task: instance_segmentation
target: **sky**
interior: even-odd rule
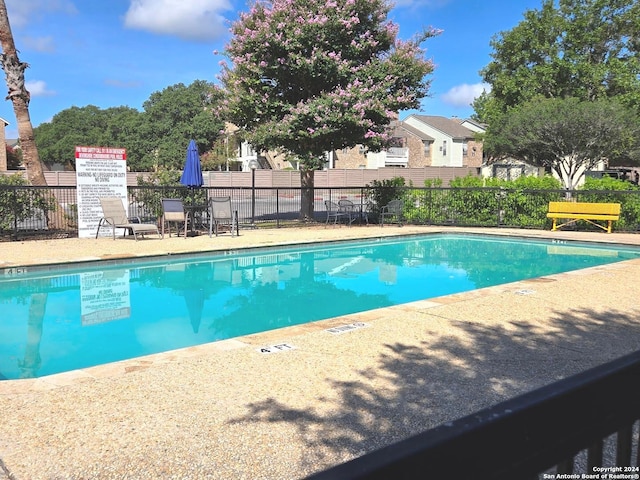
[[[19,60],[30,65],[25,72],[26,89],[31,93],[30,116],[34,127],[51,120],[54,115],[68,108],[92,105],[105,109],[110,107],[127,106],[142,111],[142,104],[154,93],[179,83],[188,85],[197,79],[217,83],[224,49],[230,38],[230,27],[240,13],[248,11],[251,0],[5,0]],[[491,39],[501,32],[510,30],[523,20],[525,10],[540,9],[543,0],[396,0],[388,18],[398,25],[400,38],[409,39],[426,28],[433,27],[443,31],[439,36],[426,40],[423,46],[436,67],[431,79],[430,95],[423,100],[419,109],[400,113],[401,120],[411,113],[466,118],[474,114],[470,103],[485,89],[479,71],[491,61]],[[9,123],[6,129],[7,138],[18,138],[16,121],[11,102],[5,99],[0,105],[0,116]]]

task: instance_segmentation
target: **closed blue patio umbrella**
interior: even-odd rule
[[[180,179],[181,184],[191,188],[203,186],[203,178],[198,148],[195,140],[190,140],[187,150],[185,163],[183,172]]]
[[[193,189],[202,187],[203,183],[203,178],[200,159],[198,149],[196,142],[192,139],[189,143],[187,150],[185,163],[183,172],[180,179],[181,184]],[[194,218],[196,208],[195,203],[195,192],[192,191],[191,200],[191,225],[190,236],[196,235],[194,228],[195,219]]]

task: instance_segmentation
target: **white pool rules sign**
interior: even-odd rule
[[[103,197],[120,197],[127,206],[127,182],[126,149],[120,148],[85,146],[77,146],[75,152],[77,189],[78,233],[79,238],[95,238],[98,224],[102,216],[102,211],[99,199]],[[100,234],[106,236],[112,234],[111,229],[101,227]]]

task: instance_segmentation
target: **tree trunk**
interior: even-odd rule
[[[300,170],[301,182],[301,208],[299,218],[302,221],[310,222],[314,220],[314,170],[304,168]]]
[[[19,139],[28,180],[31,185],[46,186],[46,182],[34,139],[33,129],[28,109],[30,95],[25,86],[24,71],[29,65],[21,62],[18,57],[13,38],[6,7],[5,0],[0,0],[0,42],[3,52],[0,56],[0,63],[5,73],[8,92],[7,99],[12,101],[17,122]]]

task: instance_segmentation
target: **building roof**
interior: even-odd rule
[[[487,125],[485,124],[469,118],[462,120],[461,123],[462,124],[468,123],[475,126],[480,129],[485,130],[487,129]]]
[[[451,119],[441,116],[417,115],[411,115],[423,123],[424,123],[434,128],[455,139],[461,140],[465,139],[474,138],[475,134],[473,131],[461,125],[460,119]]]
[[[406,138],[408,134],[412,135],[418,138],[423,141],[434,141],[435,139],[427,134],[416,128],[401,121],[395,121],[390,124],[392,128],[392,136],[400,138]]]

